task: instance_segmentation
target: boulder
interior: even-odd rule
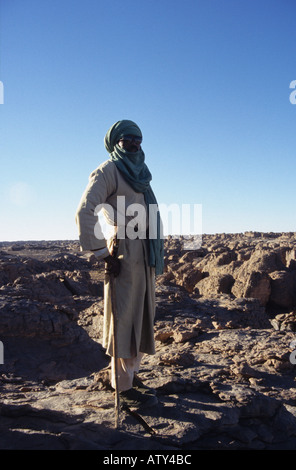
[[[296,304],[296,271],[287,271],[283,270],[281,271],[276,271],[270,274],[271,284],[270,282],[271,287],[270,302],[278,306],[289,310],[293,308]]]
[[[240,297],[253,298],[258,299],[261,305],[266,306],[270,298],[271,288],[271,283],[269,275],[264,272],[252,271],[251,273],[246,275],[246,277],[239,276],[238,279],[236,279],[232,288],[232,292],[236,297]]]

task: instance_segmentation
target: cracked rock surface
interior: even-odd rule
[[[158,405],[140,412],[120,410],[120,427],[114,429],[114,395],[108,384],[108,359],[101,345],[103,317],[103,289],[104,265],[92,256],[80,252],[77,241],[17,242],[1,242],[0,247],[0,334],[3,356],[0,366],[0,449],[100,449],[104,450],[247,449],[296,449],[296,384],[295,380],[296,318],[296,235],[292,233],[269,234],[249,232],[242,234],[204,235],[201,247],[184,250],[183,239],[169,237],[165,242],[165,273],[157,278],[156,289],[157,305],[155,323],[156,355],[144,357],[139,376],[143,382],[156,390]]]

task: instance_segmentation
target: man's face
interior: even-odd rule
[[[122,148],[129,152],[137,152],[140,148],[142,140],[142,138],[138,136],[130,135],[125,135],[127,136],[123,136],[118,142],[118,145]]]

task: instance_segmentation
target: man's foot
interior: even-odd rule
[[[134,388],[119,393],[119,397],[121,402],[127,406],[133,408],[142,409],[154,406],[158,403],[156,396],[143,393],[142,393]]]
[[[139,377],[135,374],[134,376],[133,383],[133,387],[140,392],[143,393],[151,395],[155,395],[156,393],[155,389],[149,387],[145,385]]]

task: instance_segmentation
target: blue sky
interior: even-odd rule
[[[290,83],[296,79],[296,35],[295,20],[296,6],[293,0],[26,0],[0,0],[0,79],[4,88],[4,103],[0,105],[0,149],[1,161],[0,184],[0,240],[78,239],[74,215],[91,171],[108,158],[103,142],[104,135],[113,123],[123,118],[137,121],[144,135],[143,146],[147,163],[153,175],[152,185],[160,204],[202,204],[202,232],[207,233],[258,231],[296,231],[295,172],[296,168],[295,147],[296,106],[290,102]]]

